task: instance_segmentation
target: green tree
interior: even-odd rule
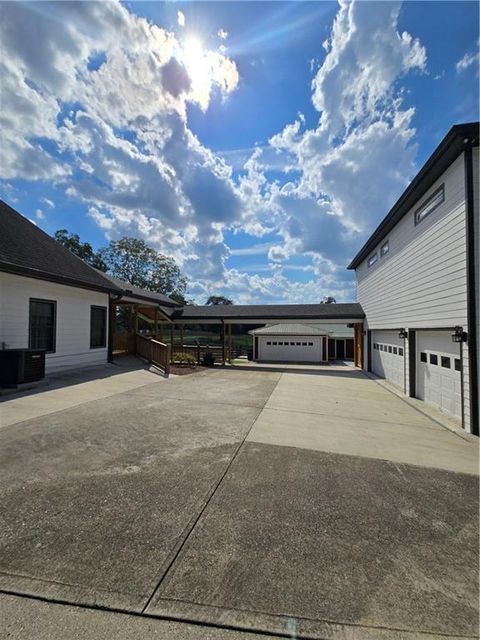
[[[114,276],[140,288],[162,293],[180,301],[185,301],[187,282],[173,258],[161,254],[146,244],[143,240],[134,238],[125,237],[119,240],[111,241],[108,246],[99,250],[99,254],[106,266],[108,272]]]
[[[206,305],[234,305],[233,301],[223,296],[210,296],[206,302]]]
[[[324,296],[323,301],[322,299],[321,304],[332,304],[336,303],[336,299],[332,296]]]
[[[83,260],[91,266],[104,272],[107,272],[107,267],[97,251],[95,252],[89,242],[81,242],[80,238],[78,234],[69,233],[66,229],[60,229],[55,232],[54,236],[55,240],[61,244],[71,252]]]

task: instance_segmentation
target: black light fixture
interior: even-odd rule
[[[467,333],[463,331],[463,327],[459,326],[454,327],[454,332],[451,337],[452,338],[452,342],[457,343],[466,342],[467,340]]]
[[[398,336],[400,339],[404,339],[408,338],[408,333],[403,327],[399,332]]]

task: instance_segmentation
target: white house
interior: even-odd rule
[[[161,308],[179,306],[167,297],[161,294],[142,290],[95,270],[5,203],[0,200],[0,348],[46,350],[45,372],[50,374],[70,369],[106,363],[111,357],[114,337],[113,328],[114,309],[117,305],[124,304],[147,311],[151,309],[161,314]]]
[[[349,265],[356,272],[357,298],[367,316],[364,325],[364,368],[386,379],[408,396],[419,398],[457,420],[468,431],[478,434],[479,306],[479,202],[478,181],[479,171],[478,122],[452,128],[384,219]]]

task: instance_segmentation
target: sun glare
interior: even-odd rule
[[[211,68],[202,41],[196,36],[189,36],[185,41],[183,47],[183,61],[192,83],[193,92],[202,94],[209,92],[212,79]]]

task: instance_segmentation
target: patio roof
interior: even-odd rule
[[[340,303],[336,304],[297,304],[275,305],[215,305],[203,306],[189,305],[175,309],[163,309],[173,322],[193,323],[208,322],[264,323],[271,322],[286,322],[293,320],[303,322],[334,321],[346,323],[362,321],[365,317],[363,310],[359,303]]]

